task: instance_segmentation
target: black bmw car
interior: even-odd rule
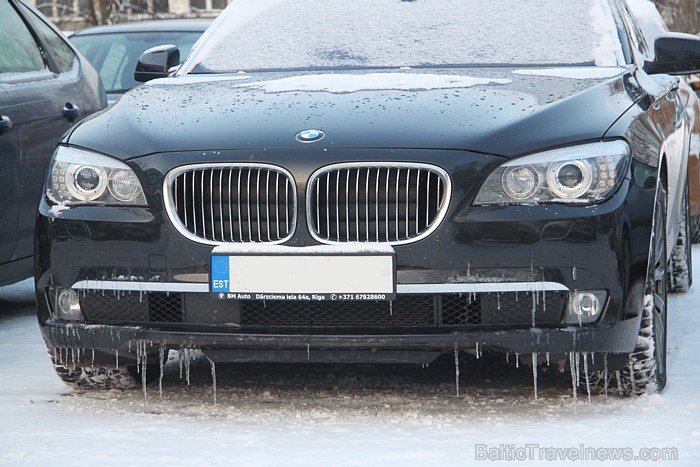
[[[611,379],[622,394],[660,391],[666,383],[667,291],[684,291],[691,285],[686,172],[690,129],[675,75],[700,70],[700,41],[690,36],[668,34],[647,45],[625,3],[617,0],[505,2],[499,7],[479,1],[256,1],[233,2],[214,22],[176,73],[167,75],[177,52],[167,45],[144,54],[138,67],[140,80],[161,76],[125,94],[112,108],[81,123],[59,144],[50,167],[36,225],[36,287],[40,325],[58,374],[68,383],[91,387],[133,385],[132,370],[158,364],[168,350],[198,349],[212,361],[408,362],[427,363],[444,353],[493,351],[519,354],[521,363],[570,365],[574,377],[605,385]]]

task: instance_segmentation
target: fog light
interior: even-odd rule
[[[603,290],[595,290],[591,291],[575,291],[570,294],[569,304],[566,321],[568,323],[578,324],[591,323],[595,321],[599,318],[604,307],[607,296],[607,292]]]
[[[74,290],[70,289],[58,289],[56,292],[55,305],[56,313],[58,318],[66,320],[78,321],[82,321],[83,317],[79,301],[78,293]]]

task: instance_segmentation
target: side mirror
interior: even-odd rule
[[[134,74],[134,79],[139,82],[146,82],[153,79],[167,77],[170,73],[170,68],[180,65],[180,53],[178,48],[173,45],[163,45],[148,49],[141,55],[136,66]]]
[[[664,74],[677,75],[690,74],[700,72],[700,37],[688,34],[680,33],[665,33],[658,36],[654,42],[655,60],[645,62],[644,69],[648,74]]]

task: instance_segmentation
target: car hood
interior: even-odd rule
[[[629,71],[619,68],[578,67],[566,69],[529,69],[518,70],[499,68],[422,70],[397,70],[392,72],[294,73],[260,73],[223,76],[187,76],[156,80],[129,91],[109,109],[84,121],[69,137],[69,143],[124,159],[160,152],[236,149],[304,147],[294,136],[304,129],[322,130],[326,136],[314,146],[337,147],[456,149],[512,157],[545,148],[573,142],[600,139],[616,119],[635,103],[629,90]]]

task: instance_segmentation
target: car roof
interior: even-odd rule
[[[210,19],[194,19],[190,20],[158,20],[117,24],[99,26],[83,29],[76,32],[71,36],[78,36],[104,34],[143,32],[203,32],[208,27],[212,20]]]

